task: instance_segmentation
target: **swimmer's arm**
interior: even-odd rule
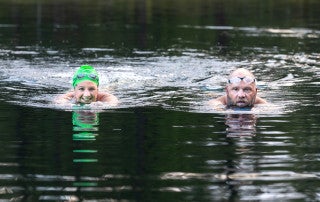
[[[68,92],[68,93],[61,95],[57,97],[56,98],[54,101],[56,104],[61,104],[70,103],[70,102],[74,97],[74,92]]]
[[[101,93],[99,92],[97,101],[104,102],[105,102],[112,106],[117,106],[119,103],[119,101],[117,97],[111,94],[107,93]]]

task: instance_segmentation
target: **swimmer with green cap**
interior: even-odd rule
[[[92,66],[88,65],[83,65],[74,74],[72,83],[74,90],[61,96],[56,99],[56,103],[60,104],[72,102],[78,104],[89,104],[95,102],[105,102],[109,104],[114,106],[118,104],[118,99],[114,95],[104,92],[99,92],[98,88],[99,84],[99,76],[96,70]]]
[[[73,77],[73,86],[74,88],[80,83],[87,80],[87,81],[91,81],[97,85],[98,87],[99,85],[99,77],[97,71],[91,66],[87,65],[83,65],[76,71]]]

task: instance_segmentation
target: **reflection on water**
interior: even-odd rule
[[[74,110],[72,114],[73,132],[74,130],[73,139],[74,144],[73,149],[73,155],[74,153],[73,163],[75,163],[75,169],[79,170],[86,169],[85,167],[87,163],[97,163],[98,161],[97,154],[98,150],[94,148],[94,142],[99,134],[99,113],[88,110]],[[77,176],[75,181],[73,182],[73,186],[83,189],[83,187],[96,187],[98,183],[82,179],[82,176]]]
[[[73,131],[94,131],[98,131],[99,121],[98,113],[89,110],[85,110],[81,111],[82,110],[76,110],[78,111],[73,111],[72,115]]]
[[[16,111],[12,109],[8,111],[22,114],[17,124],[25,127],[21,129],[0,125],[3,134],[0,143],[1,162],[0,167],[1,197],[10,200],[19,198],[32,200],[111,200],[117,198],[136,201],[142,198],[153,201],[155,197],[170,199],[172,196],[182,202],[194,197],[200,201],[231,200],[235,198],[242,200],[271,200],[275,198],[281,200],[317,198],[319,177],[318,132],[319,128],[311,118],[317,118],[313,114],[308,121],[312,123],[307,139],[302,134],[300,128],[305,117],[296,112],[293,116],[267,115],[259,114],[259,121],[255,115],[241,112],[229,114],[192,113],[154,108],[120,109],[114,112],[110,111],[98,112],[87,110],[64,111],[37,109],[19,107]],[[7,114],[5,105],[0,114]],[[293,125],[288,129],[289,120]],[[51,126],[57,122],[56,128]],[[7,120],[4,124],[12,122]],[[201,195],[196,195],[201,190]]]
[[[228,126],[226,130],[227,132],[227,137],[236,137],[251,136],[255,136],[256,134],[256,125],[257,119],[255,114],[242,114],[236,113],[238,114],[227,114],[225,124]]]
[[[0,199],[6,201],[219,201],[320,201],[319,176],[319,145],[320,141],[319,110],[320,59],[319,48],[320,36],[319,0],[281,1],[255,1],[192,0],[130,1],[123,0],[97,1],[80,0],[74,1],[38,0],[0,1]],[[72,73],[80,65],[89,63],[98,69],[101,77],[101,90],[109,91],[121,99],[120,107],[99,106],[76,109],[72,106],[61,107],[51,104],[53,96],[70,90]],[[240,67],[249,68],[258,78],[258,94],[271,104],[246,111],[224,109],[219,111],[204,106],[204,102],[224,94],[225,78],[234,69]]]
[[[277,37],[298,38],[320,38],[320,30],[315,30],[304,28],[279,29],[273,28],[267,28],[247,27],[242,27],[222,26],[191,26],[183,25],[180,27],[188,29],[198,29],[219,30],[225,30],[231,31],[244,32],[246,36],[258,36],[260,37],[265,35],[269,37]]]

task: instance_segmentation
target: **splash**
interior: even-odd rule
[[[0,94],[1,100],[20,105],[68,110],[75,106],[56,106],[52,101],[58,95],[71,90],[71,80],[73,73],[80,65],[89,63],[95,67],[99,73],[101,81],[100,90],[109,92],[117,96],[121,103],[118,108],[142,107],[147,106],[158,106],[166,109],[199,112],[218,113],[205,105],[206,101],[224,94],[225,79],[231,70],[238,67],[245,67],[252,70],[258,78],[259,95],[275,105],[256,109],[255,113],[261,113],[288,112],[292,111],[300,100],[292,99],[296,93],[291,90],[283,90],[305,82],[313,82],[319,71],[318,55],[294,54],[295,55],[274,54],[263,52],[252,61],[247,60],[231,61],[212,56],[208,53],[193,49],[179,49],[180,54],[171,56],[165,52],[141,51],[134,51],[132,57],[116,57],[112,55],[113,49],[95,48],[83,48],[81,53],[84,59],[68,57],[62,51],[36,47],[16,47],[14,51],[1,49],[1,53],[6,54],[9,59],[0,59],[0,85],[3,90]],[[90,109],[111,109],[106,105],[92,105]],[[279,106],[283,107],[279,111]]]
[[[101,83],[100,90],[104,91],[108,91],[116,95],[121,100],[121,107],[154,106],[159,106],[172,109],[187,109],[199,102],[200,102],[206,92],[202,89],[218,86],[220,82],[220,77],[226,75],[227,70],[232,68],[238,62],[227,62],[211,56],[205,56],[193,50],[184,50],[182,56],[172,56],[160,55],[150,52],[136,52],[140,57],[122,58],[116,58],[107,54],[112,50],[106,49],[95,49],[89,48],[83,49],[84,53],[92,54],[92,52],[106,53],[106,55],[96,58],[92,61],[85,61],[64,58],[59,51],[49,50],[39,50],[29,47],[22,49],[27,49],[37,59],[31,60],[25,59],[25,51],[6,51],[12,54],[18,55],[21,57],[14,60],[0,60],[0,67],[1,86],[6,90],[0,95],[5,101],[21,105],[36,107],[58,108],[52,102],[53,98],[71,89],[71,78],[75,69],[80,65],[84,63],[90,63],[96,68],[100,75]],[[91,108],[98,109],[105,109],[109,106],[92,105]],[[60,108],[67,109],[74,106],[60,106]],[[109,61],[111,64],[104,64]],[[56,60],[52,60],[53,56]]]

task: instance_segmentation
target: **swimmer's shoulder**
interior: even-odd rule
[[[109,93],[105,92],[99,92],[98,94],[97,101],[104,102],[108,103],[110,105],[115,106],[119,104],[119,101],[117,97]]]
[[[208,104],[213,106],[218,105],[226,105],[226,95],[222,95],[224,96],[221,96],[215,99],[213,99],[209,101],[208,100]]]
[[[215,99],[209,100],[207,103],[209,107],[217,111],[221,111],[225,110],[226,104],[226,95],[222,96],[221,96]]]
[[[264,99],[260,97],[256,97],[255,105],[256,104],[268,104],[268,102]]]

